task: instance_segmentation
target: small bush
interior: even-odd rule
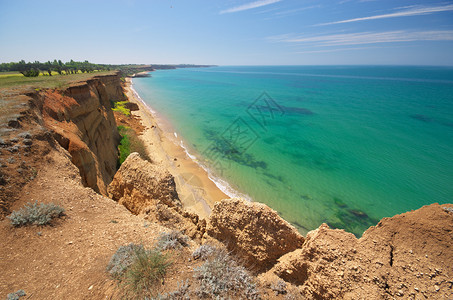
[[[199,247],[192,253],[192,257],[195,259],[200,259],[204,261],[206,260],[213,255],[218,251],[219,251],[216,247],[208,244],[204,244]]]
[[[164,250],[173,249],[180,249],[180,248],[188,246],[188,244],[189,238],[181,233],[181,232],[177,230],[174,230],[168,233],[161,233],[158,239],[157,247],[160,249]]]
[[[128,101],[120,101],[118,102],[114,102],[114,108],[111,109],[114,111],[116,111],[121,113],[127,116],[130,116],[131,112],[130,113],[130,109],[126,108],[126,103],[127,105]]]
[[[132,243],[125,246],[120,246],[116,252],[112,257],[107,267],[107,270],[114,279],[120,279],[123,274],[127,268],[131,265],[135,257],[134,253],[140,249],[144,249],[142,245],[136,245]]]
[[[189,282],[187,279],[186,282],[182,281],[177,283],[179,284],[178,285],[177,290],[161,295],[160,295],[155,299],[162,300],[190,300]]]
[[[139,248],[134,251],[135,255],[133,262],[126,270],[122,279],[122,283],[126,291],[127,296],[131,296],[136,299],[141,299],[154,296],[153,292],[157,283],[161,282],[165,275],[167,270],[171,263],[166,255],[155,249],[147,250],[143,248]]]
[[[228,298],[232,297],[236,298],[257,299],[261,299],[255,283],[252,278],[244,268],[240,266],[223,250],[218,250],[215,254],[210,257],[203,265],[195,269],[195,273],[194,277],[198,280],[200,284],[199,288],[196,292],[199,297],[222,298]]]
[[[28,225],[46,225],[50,223],[52,219],[63,216],[65,209],[52,203],[48,204],[41,203],[40,205],[36,200],[34,203],[28,203],[22,208],[18,211],[14,211],[8,218],[10,219],[13,226],[18,227]]]
[[[26,294],[24,290],[21,289],[13,293],[9,293],[7,296],[7,300],[19,300],[20,297],[22,297],[26,296]]]
[[[157,249],[146,250],[142,245],[129,244],[129,245],[120,247],[110,260],[107,270],[114,279],[118,280],[122,288],[126,298],[139,299],[148,299],[152,297],[157,283],[164,278],[167,270],[171,263],[167,256],[163,254]]]
[[[123,126],[118,126],[118,131],[122,138],[118,147],[120,153],[118,163],[118,167],[125,161],[129,154],[134,152],[138,152],[142,158],[146,160],[151,161],[151,160],[147,153],[145,145],[141,139],[137,135],[134,130],[129,127]]]
[[[130,128],[123,126],[118,126],[118,130],[121,136],[121,140],[119,146],[118,145],[119,155],[119,165],[120,165],[124,162],[131,152],[130,145],[129,135],[127,134],[130,129]]]

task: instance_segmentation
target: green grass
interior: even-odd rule
[[[167,254],[164,254],[157,249],[146,249],[141,245],[131,244],[127,246],[121,246],[112,258],[107,269],[114,279],[118,280],[126,298],[135,299],[148,299],[154,296],[157,284],[161,282],[165,276],[168,268],[171,266],[171,262]]]
[[[134,152],[138,152],[142,158],[146,160],[151,161],[151,160],[147,153],[146,148],[142,140],[140,139],[132,128],[125,126],[121,125],[117,127],[118,131],[121,136],[121,140],[118,148],[119,152],[118,167],[123,163],[130,154]]]
[[[119,133],[122,137],[120,143],[118,147],[120,153],[119,154],[119,165],[120,165],[124,162],[131,152],[130,145],[130,138],[129,138],[131,130],[129,127],[127,127],[120,125],[118,128]]]
[[[128,101],[119,101],[114,103],[114,108],[111,109],[114,111],[116,111],[121,113],[127,116],[130,116],[131,112],[130,113],[130,109],[126,108],[126,103],[130,102]]]
[[[97,75],[114,74],[114,71],[101,71],[103,72],[86,73],[82,73],[66,75],[60,75],[57,73],[52,76],[43,76],[41,75],[37,77],[26,77],[19,73],[15,72],[8,72],[0,73],[0,88],[5,88],[22,86],[26,87],[39,88],[63,88],[68,86],[74,82],[87,80]]]

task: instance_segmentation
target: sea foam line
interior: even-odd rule
[[[225,180],[214,174],[210,168],[197,159],[197,157],[189,152],[188,148],[184,144],[184,142],[180,139],[179,144],[184,150],[187,156],[198,165],[207,172],[209,179],[224,193],[231,198],[241,198],[248,201],[252,202],[254,200],[248,195],[240,192],[233,188],[230,183]]]
[[[209,167],[199,161],[196,156],[190,153],[188,149],[182,140],[179,141],[170,139],[173,142],[183,148],[187,156],[198,165],[207,172],[209,179],[224,193],[231,198],[241,198],[251,202],[254,200],[248,195],[240,192],[235,189],[225,180],[213,174],[213,173]],[[130,88],[134,94],[134,95],[151,113],[156,118],[156,111],[151,108],[140,96],[133,86],[134,84],[132,78]],[[177,139],[178,134],[175,132],[172,132]]]

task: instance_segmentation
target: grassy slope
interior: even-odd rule
[[[100,71],[102,72],[86,73],[82,73],[67,75],[57,75],[49,76],[26,77],[19,73],[9,72],[4,73],[0,73],[0,88],[21,87],[46,88],[62,88],[74,82],[79,81],[83,81],[97,75],[113,74],[115,71]]]

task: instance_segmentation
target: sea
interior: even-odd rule
[[[149,78],[133,78],[133,87],[152,110],[171,124],[175,141],[184,147],[189,155],[209,172],[211,179],[231,197],[239,197],[267,204],[304,234],[325,222],[332,228],[340,228],[359,236],[368,228],[377,224],[382,217],[389,217],[433,203],[453,203],[453,67],[355,66],[220,66],[204,68],[187,68],[154,71]]]

